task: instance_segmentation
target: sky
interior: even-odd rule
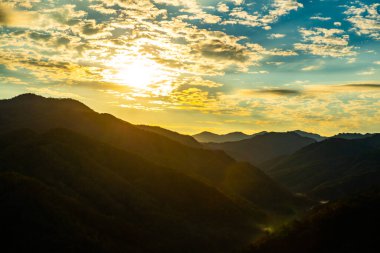
[[[50,97],[68,97],[80,100],[99,112],[107,112],[135,124],[158,125],[181,133],[192,134],[205,130],[220,133],[239,131],[250,133],[262,131],[285,131],[298,129],[328,135],[343,132],[380,132],[380,4],[378,0],[343,1],[336,0],[158,0],[0,0],[0,98],[9,98],[24,93],[34,93]]]

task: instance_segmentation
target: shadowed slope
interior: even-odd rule
[[[257,166],[264,162],[277,157],[291,154],[303,147],[315,142],[315,140],[301,136],[293,132],[286,133],[268,133],[244,140],[235,142],[217,143],[212,143],[204,144],[208,147],[213,149],[222,150],[236,159],[240,161],[247,161]]]
[[[253,245],[251,250],[246,252],[255,253],[324,253],[328,252],[341,253],[355,253],[359,252],[374,253],[379,252],[380,248],[379,244],[380,236],[378,232],[379,222],[378,214],[380,213],[380,197],[379,193],[370,193],[352,199],[320,206],[312,210],[300,220],[286,227],[281,231],[275,233],[257,242]]]
[[[202,148],[202,144],[196,141],[193,137],[187,135],[183,135],[157,126],[137,125],[141,129],[159,134],[164,136],[172,140],[191,147],[198,148]]]
[[[380,185],[380,135],[376,135],[365,139],[350,140],[340,139],[331,139],[318,143],[313,144],[300,150],[294,154],[284,159],[272,168],[267,171],[271,176],[295,191],[308,193],[321,198],[329,199],[340,198],[358,192],[362,191],[374,185]]]
[[[219,189],[235,200],[246,204],[257,210],[277,210],[281,213],[297,208],[300,203],[291,193],[278,185],[263,173],[257,173],[258,169],[248,164],[241,166],[223,152],[189,147],[159,134],[143,130],[138,127],[107,114],[100,114],[93,111],[84,105],[76,101],[68,99],[55,99],[40,97],[29,93],[9,100],[0,100],[0,133],[22,128],[29,128],[40,133],[53,128],[66,128],[140,156],[158,165],[169,167]],[[244,192],[241,192],[241,186],[237,183],[227,185],[227,177],[232,169],[236,178],[243,179],[250,178],[253,174],[257,177],[250,180],[261,183],[253,184],[240,183],[245,186]],[[272,201],[271,196],[279,197],[282,201]],[[269,195],[260,194],[261,192],[271,193]]]
[[[229,142],[234,141],[238,141],[246,139],[251,138],[251,136],[243,133],[241,132],[235,132],[222,135],[220,135],[206,131],[195,135],[192,136],[196,139],[196,140],[202,143],[207,143],[211,142],[218,143]]]
[[[229,252],[236,247],[240,246],[258,231],[253,225],[257,222],[250,211],[241,207],[215,189],[171,169],[157,166],[129,153],[89,139],[61,128],[40,135],[27,130],[15,132],[0,137],[0,215],[2,233],[9,239],[3,241],[2,248],[12,247],[13,252],[26,249],[35,252],[214,252]]]

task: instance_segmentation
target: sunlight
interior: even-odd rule
[[[118,67],[118,72],[115,76],[115,78],[120,80],[120,83],[133,87],[142,89],[146,89],[149,85],[155,83],[160,77],[163,74],[159,67],[155,62],[144,59],[139,59],[131,64],[124,66]]]
[[[154,94],[167,93],[171,91],[171,83],[173,79],[173,75],[161,65],[154,61],[144,56],[140,56],[133,59],[128,59],[126,60],[124,55],[119,54],[114,57],[106,64],[114,70],[104,72],[103,75],[106,80],[130,87],[140,92],[149,91]]]

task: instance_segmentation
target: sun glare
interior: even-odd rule
[[[127,62],[122,55],[117,55],[113,59],[107,63],[112,69],[112,71],[108,71],[102,74],[109,81],[110,81],[133,88],[140,91],[150,91],[156,93],[162,90],[162,92],[167,92],[168,89],[173,78],[172,74],[162,66],[156,62],[148,58],[142,57],[137,57],[134,59],[129,59]]]

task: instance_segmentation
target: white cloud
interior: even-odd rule
[[[359,35],[366,35],[376,40],[380,40],[380,15],[378,11],[379,7],[380,7],[380,3],[376,3],[369,5],[364,4],[359,2],[352,6],[348,6],[346,11],[344,12],[347,16],[347,20],[353,25],[353,30]]]
[[[374,68],[372,68],[368,69],[368,70],[357,73],[359,75],[367,76],[368,75],[374,75],[376,72]]]
[[[286,37],[286,34],[283,34],[276,33],[269,35],[268,38],[271,39],[278,39]]]
[[[191,13],[193,15],[184,15],[181,17],[177,17],[180,18],[191,20],[199,19],[206,23],[213,24],[217,23],[221,21],[221,18],[218,16],[210,14],[204,11],[199,3],[195,0],[152,0],[155,2],[160,4],[164,4],[174,6],[180,6],[184,8],[180,11]]]
[[[237,24],[254,27],[261,27],[265,30],[270,30],[272,24],[277,22],[281,17],[287,15],[292,11],[296,11],[300,8],[303,8],[303,4],[298,2],[297,0],[273,0],[267,9],[267,11],[263,14],[257,12],[249,13],[240,7],[236,7],[231,11],[229,20],[223,22],[222,24]]]
[[[303,71],[313,71],[321,69],[322,65],[309,65],[311,66],[307,66],[301,69]]]
[[[246,1],[244,0],[227,0],[227,2],[230,2],[234,4],[235,5],[241,5]]]
[[[229,7],[224,3],[219,3],[217,6],[217,10],[220,12],[224,13],[229,11]]]
[[[354,47],[349,45],[349,36],[344,34],[344,30],[338,29],[314,28],[309,30],[302,28],[299,31],[303,38],[303,43],[295,43],[294,46],[296,50],[304,51],[314,55],[327,56],[336,57],[340,57],[353,56],[357,53],[353,51]]]
[[[312,20],[327,21],[331,20],[331,17],[324,17],[318,16],[314,16],[309,18]]]

